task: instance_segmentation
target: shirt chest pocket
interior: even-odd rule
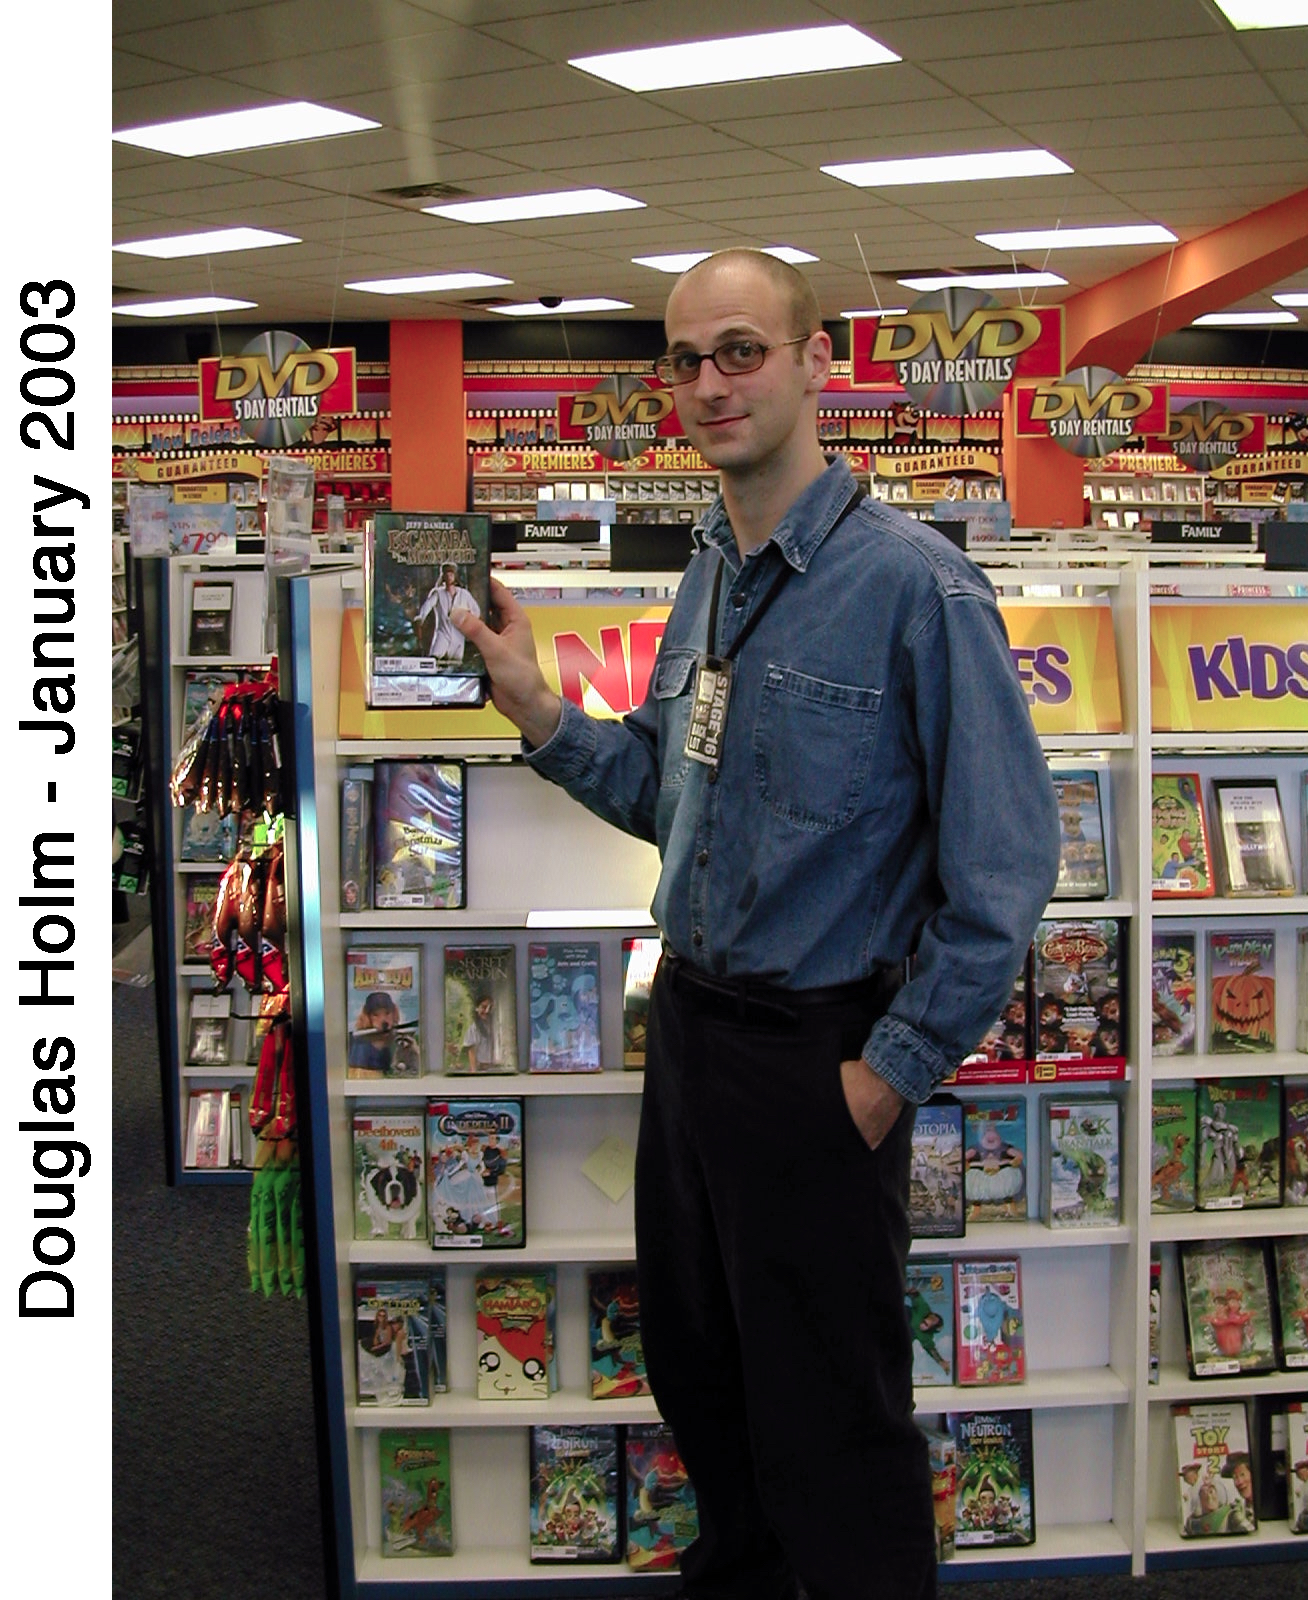
[[[652,692],[658,706],[660,751],[660,785],[662,789],[679,788],[684,784],[687,768],[687,759],[684,752],[691,707],[694,670],[698,658],[696,651],[681,649],[660,652],[655,664],[652,682]]]
[[[754,736],[754,772],[760,797],[772,812],[793,826],[812,832],[833,831],[849,824],[858,812],[867,788],[883,690],[835,683],[770,663],[763,678]]]

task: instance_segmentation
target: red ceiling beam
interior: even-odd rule
[[[1094,364],[1125,374],[1147,353],[1156,339],[1190,324],[1198,315],[1220,310],[1308,266],[1308,188],[1188,242],[1074,296],[1065,302],[1065,368]]]

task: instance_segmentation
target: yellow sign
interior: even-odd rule
[[[1288,452],[1266,453],[1233,458],[1209,468],[1209,475],[1220,480],[1237,480],[1284,475],[1304,476],[1308,471],[1308,452]]]
[[[962,447],[905,455],[891,455],[878,453],[875,457],[877,474],[884,478],[909,478],[961,472],[983,474],[998,477],[1000,469],[999,458],[995,452],[968,447]]]
[[[262,462],[259,457],[246,452],[232,452],[198,457],[159,460],[151,459],[137,459],[125,463],[128,475],[137,477],[141,482],[160,483],[222,475],[231,475],[257,478],[261,476]]]
[[[182,483],[175,486],[173,493],[174,503],[181,504],[220,503],[228,500],[226,481],[212,482]]]
[[[1038,734],[1121,732],[1121,701],[1110,607],[1085,601],[1070,605],[1004,600],[999,604],[1010,638],[1013,659]],[[530,607],[541,668],[552,687],[598,718],[615,719],[642,703],[670,609],[667,604],[638,606],[618,604]],[[364,690],[363,612],[357,606],[343,612],[338,732],[341,739],[517,739],[517,730],[491,706],[478,709],[368,708]]]
[[[1119,679],[1111,611],[1107,603],[1082,602],[1066,605],[1001,599],[1000,608],[1009,636],[1013,659],[1038,734],[1119,733],[1123,727]]]
[[[1308,604],[1290,600],[1250,605],[1210,603],[1156,604],[1151,611],[1151,676],[1154,731],[1177,732],[1308,731]]]

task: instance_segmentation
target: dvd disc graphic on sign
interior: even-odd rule
[[[994,408],[1013,377],[1016,352],[1026,344],[1024,315],[1019,309],[1008,318],[993,318],[984,322],[962,347],[955,348],[946,336],[942,344],[943,327],[926,339],[911,329],[897,330],[888,357],[895,362],[901,385],[912,400],[931,411],[954,417]],[[909,309],[910,316],[939,312],[955,338],[965,332],[975,312],[1001,309],[994,297],[970,288],[947,288],[922,294]]]
[[[671,395],[655,389],[634,374],[608,374],[590,390],[573,397],[573,420],[584,426],[587,443],[598,453],[611,460],[621,462],[636,459],[658,442],[660,420],[672,409]]]
[[[1240,440],[1253,431],[1253,420],[1250,416],[1231,412],[1227,404],[1218,400],[1205,399],[1192,402],[1171,414],[1166,442],[1172,448],[1180,462],[1198,472],[1207,472],[1233,459],[1239,452]]]
[[[241,419],[242,431],[258,445],[272,448],[293,446],[301,441],[311,430],[318,414],[317,396],[305,396],[295,404],[295,414],[273,415],[281,395],[268,395],[262,381],[256,381],[246,400],[265,401],[266,416],[260,418],[252,416],[247,412]],[[307,351],[311,348],[301,337],[287,331],[277,330],[260,334],[244,347],[242,355],[264,355],[272,373],[279,372],[289,355]]]
[[[1073,369],[1059,381],[1059,387],[1081,391],[1086,396],[1088,416],[1075,404],[1066,415],[1050,421],[1050,433],[1061,446],[1079,457],[1097,459],[1113,453],[1134,433],[1139,412],[1147,402],[1126,394],[1119,395],[1109,400],[1107,407],[1094,408],[1096,400],[1107,398],[1104,393],[1112,386],[1122,386],[1124,381],[1121,376],[1107,367],[1089,366]]]

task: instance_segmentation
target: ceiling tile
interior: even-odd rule
[[[1125,48],[1119,45],[1082,46],[1079,42],[1043,51],[1008,53],[979,58],[966,56],[961,59],[933,58],[927,71],[962,94],[1060,90],[1186,77],[1196,79],[1248,72],[1248,64],[1229,35],[1179,41],[1142,42]],[[1103,101],[1103,112],[1112,110],[1112,101]],[[949,51],[949,40],[944,39],[941,51]]]

